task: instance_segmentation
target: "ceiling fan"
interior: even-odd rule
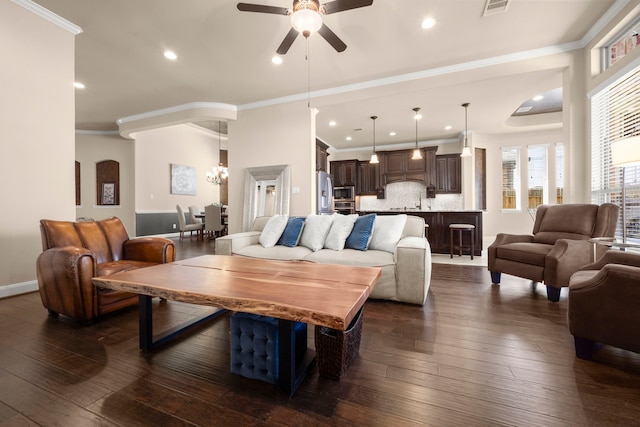
[[[372,5],[373,0],[335,0],[320,4],[319,0],[293,0],[293,5],[291,9],[280,7],[246,3],[238,3],[237,7],[239,11],[264,13],[291,16],[292,27],[278,48],[277,53],[284,56],[300,32],[306,39],[313,33],[317,31],[336,51],[341,52],[345,50],[347,46],[337,35],[322,22],[322,15],[326,15],[343,11]]]

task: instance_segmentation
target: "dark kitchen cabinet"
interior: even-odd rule
[[[461,193],[461,159],[459,154],[449,154],[436,156],[436,193],[440,194],[447,193]]]
[[[357,195],[377,195],[377,190],[381,187],[380,180],[380,164],[373,164],[363,161],[358,163],[358,169],[356,191]]]
[[[425,185],[435,185],[435,153],[438,147],[425,147],[421,148],[422,154],[422,159],[412,159],[413,150],[404,150],[384,152],[381,153],[382,161],[382,183],[386,184],[395,182],[408,181],[417,181],[425,183]]]
[[[481,256],[483,244],[483,224],[482,211],[383,211],[381,212],[374,212],[380,215],[396,215],[400,213],[422,217],[428,226],[425,231],[432,253],[450,254],[450,234],[449,225],[454,223],[471,224],[475,226],[474,235],[474,256]],[[470,238],[469,233],[463,233],[463,246],[469,246],[470,242]],[[359,212],[363,215],[371,212]]]
[[[322,171],[327,172],[328,160],[328,155],[327,150],[329,146],[325,144],[320,140],[316,139],[316,171]]]
[[[357,181],[357,160],[345,160],[343,161],[334,161],[330,162],[330,172],[333,176],[334,182],[334,187],[351,186],[355,186]]]

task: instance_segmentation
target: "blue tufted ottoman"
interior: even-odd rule
[[[231,372],[249,378],[261,380],[269,383],[276,384],[278,380],[278,319],[271,317],[239,312],[235,312],[230,319],[231,340],[230,344],[231,358]],[[307,351],[307,323],[295,322],[296,358],[300,358]]]

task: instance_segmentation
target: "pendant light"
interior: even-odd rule
[[[222,162],[219,162],[219,167],[213,167],[211,172],[207,172],[207,181],[213,184],[220,185],[226,184],[229,175],[228,172],[228,168],[224,166]],[[221,151],[221,121],[218,121],[218,128],[219,156]]]
[[[464,157],[469,157],[472,155],[471,150],[468,144],[468,140],[467,133],[468,133],[467,126],[467,111],[469,105],[471,105],[467,102],[462,104],[462,108],[463,106],[465,110],[465,121],[464,140],[463,149],[461,155],[459,156]]]
[[[370,161],[369,163],[373,164],[377,164],[380,162],[376,153],[375,142],[375,121],[377,118],[377,116],[371,116],[370,118],[372,119],[373,123],[373,150]]]
[[[413,160],[417,160],[422,159],[422,156],[420,150],[418,146],[418,120],[422,117],[419,115],[420,107],[415,107],[417,108],[413,108],[414,114],[415,112],[414,116],[416,131],[416,144],[411,159]]]

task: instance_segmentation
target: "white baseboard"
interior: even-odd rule
[[[33,292],[38,290],[38,285],[36,280],[20,283],[3,286],[0,286],[0,298],[4,298],[19,295],[21,294]]]

